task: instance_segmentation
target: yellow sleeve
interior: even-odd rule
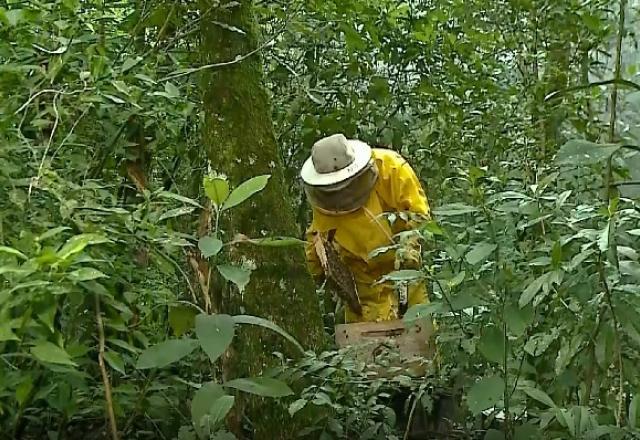
[[[424,190],[416,174],[407,161],[397,153],[387,150],[379,154],[380,158],[376,161],[379,169],[380,177],[384,182],[383,189],[383,196],[389,207],[399,212],[406,211],[422,215],[429,219],[430,211],[428,201]]]

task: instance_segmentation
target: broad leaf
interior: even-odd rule
[[[215,402],[226,394],[221,386],[212,382],[207,382],[195,393],[191,403],[191,411],[192,421],[196,429],[200,435],[208,437],[209,432],[207,421],[202,419],[209,414]]]
[[[240,267],[229,265],[218,265],[217,268],[220,274],[227,280],[235,284],[238,288],[241,293],[242,293],[250,280],[251,271]]]
[[[276,379],[265,377],[257,377],[253,378],[241,378],[232,380],[224,383],[224,387],[233,388],[245,392],[265,397],[285,397],[293,394],[293,392],[286,383]]]
[[[174,218],[180,216],[192,213],[195,209],[194,207],[181,207],[179,208],[172,209],[170,210],[165,212],[159,217],[158,221],[162,221],[170,218]]]
[[[633,277],[638,282],[640,282],[640,263],[633,261],[622,261],[619,263],[620,271],[623,275],[627,275]]]
[[[635,394],[629,406],[629,426],[633,429],[637,428],[640,424],[638,420],[639,411],[640,405],[640,394],[636,393]]]
[[[467,395],[467,405],[472,413],[476,415],[485,410],[494,407],[497,403],[503,399],[505,387],[504,381],[501,377],[493,376],[491,377],[486,377],[475,383],[469,391]]]
[[[403,320],[406,325],[412,325],[417,321],[422,319],[431,317],[433,314],[440,313],[447,309],[447,305],[443,303],[439,302],[431,302],[431,303],[412,305],[406,312],[403,317]]]
[[[288,410],[288,411],[291,417],[292,416],[305,407],[308,402],[306,399],[298,399],[290,404]]]
[[[478,208],[471,206],[459,203],[454,203],[452,204],[444,205],[438,208],[434,209],[434,213],[436,217],[453,216],[462,215],[470,213],[477,212]]]
[[[222,205],[221,210],[227,210],[236,206],[242,203],[256,193],[264,189],[266,186],[270,177],[269,175],[263,175],[254,177],[244,182],[234,189]]]
[[[169,323],[173,331],[175,336],[180,337],[195,326],[195,319],[197,312],[193,307],[182,305],[169,306],[168,317]]]
[[[572,139],[561,146],[556,157],[556,162],[560,164],[581,165],[589,165],[599,163],[605,161],[620,148],[620,145],[614,144],[599,144],[579,139]]]
[[[550,407],[554,407],[556,406],[550,396],[543,391],[537,388],[525,386],[520,389],[530,397]]]
[[[478,343],[478,349],[486,359],[492,362],[500,364],[504,363],[505,349],[505,336],[502,330],[495,326],[486,328]]]
[[[5,253],[13,255],[19,257],[20,259],[27,260],[28,258],[27,256],[18,250],[11,247],[5,246],[0,246],[0,253]]]
[[[225,395],[220,397],[214,402],[209,411],[210,419],[209,423],[213,426],[217,426],[221,422],[222,422],[232,408],[235,401],[235,396]]]
[[[152,346],[143,351],[138,360],[136,365],[136,369],[162,368],[180,360],[190,354],[198,346],[197,341],[190,339],[171,339]]]
[[[244,324],[255,325],[263,327],[273,331],[277,333],[286,339],[294,345],[299,351],[303,353],[304,349],[300,343],[292,336],[284,330],[281,327],[270,321],[259,317],[248,315],[237,315],[233,317],[234,322],[238,324]]]
[[[73,255],[83,251],[87,246],[111,242],[106,237],[99,234],[88,233],[86,234],[80,234],[70,238],[57,253],[58,257],[63,260],[68,258]]]
[[[215,237],[210,236],[206,236],[201,238],[198,242],[198,247],[202,253],[205,258],[208,258],[217,255],[223,247],[223,242]]]
[[[186,203],[198,208],[204,208],[198,202],[190,198],[177,194],[167,191],[160,191],[157,195],[162,198],[170,199]]]
[[[81,268],[67,274],[67,277],[73,282],[80,282],[94,280],[99,278],[103,278],[108,277],[104,273],[96,269],[92,268]]]
[[[228,181],[224,178],[220,177],[212,177],[206,176],[203,180],[203,184],[206,196],[212,201],[214,205],[219,206],[226,200],[229,195],[230,190]]]
[[[526,329],[533,321],[534,315],[532,306],[528,306],[521,308],[512,304],[508,304],[505,308],[504,317],[508,329],[510,333],[516,336],[520,336],[523,335]]]
[[[534,280],[527,286],[521,295],[519,301],[519,306],[522,308],[530,304],[535,296],[540,290],[545,281],[548,279],[548,274],[545,273]]]
[[[71,360],[70,355],[62,348],[50,342],[46,341],[38,344],[31,348],[31,353],[40,361],[48,363],[65,365],[76,366],[78,365]]]
[[[396,270],[384,275],[377,283],[390,282],[412,282],[420,280],[425,277],[424,273],[418,270],[404,269],[406,270]]]
[[[221,314],[214,315],[198,314],[195,320],[195,331],[201,346],[213,363],[224,353],[231,343],[235,334],[235,326],[233,318],[229,315]]]
[[[474,265],[484,261],[486,259],[494,252],[498,245],[491,243],[478,243],[466,254],[465,259],[469,264]]]
[[[120,355],[116,352],[112,351],[106,351],[104,354],[104,358],[107,363],[115,370],[125,375],[125,365],[123,360]]]

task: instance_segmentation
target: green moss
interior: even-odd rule
[[[262,61],[258,53],[230,66],[205,71],[202,76],[203,101],[206,114],[203,141],[213,169],[227,174],[233,186],[253,176],[267,173],[272,176],[266,189],[250,201],[234,209],[230,217],[222,222],[228,238],[239,232],[254,237],[265,235],[298,235],[291,201],[287,197],[287,186],[272,124],[270,105],[263,83]],[[307,272],[302,249],[284,248],[269,249],[246,246],[237,252],[232,251],[232,256],[248,258],[256,263],[257,268],[252,274],[252,280],[242,297],[236,293],[220,300],[227,313],[246,313],[271,319],[297,338],[305,348],[313,349],[323,345],[324,336],[320,312],[313,282]],[[202,48],[203,62],[210,64],[233,60],[258,48],[257,24],[252,13],[252,2],[243,0],[240,5],[229,10],[216,10],[202,25]],[[228,370],[234,377],[257,375],[272,363],[272,352],[277,351],[294,354],[282,339],[258,329],[244,329],[237,340]],[[261,439],[284,438],[292,429],[290,422],[283,422],[289,416],[273,402],[252,400],[247,404],[247,413],[255,426],[254,438]],[[241,29],[244,34],[216,25],[214,21],[225,23]],[[202,11],[209,9],[209,2],[201,2]]]

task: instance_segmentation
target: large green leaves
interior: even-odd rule
[[[190,354],[197,346],[197,341],[190,339],[172,339],[160,343],[150,347],[143,351],[137,361],[136,368],[140,369],[161,368],[176,362]]]
[[[264,189],[266,186],[270,177],[269,175],[263,175],[254,177],[244,182],[234,189],[222,205],[221,210],[227,210],[236,206],[242,203],[256,193]]]
[[[213,382],[209,382],[202,385],[200,389],[195,393],[191,405],[191,411],[192,421],[198,433],[202,436],[208,438],[210,434],[214,431],[217,425],[221,422],[232,407],[234,402],[234,398],[226,394],[221,386]]]
[[[220,251],[222,249],[223,245],[222,241],[214,237],[209,236],[201,237],[198,243],[198,247],[202,253],[205,258],[208,258],[217,255]]]
[[[43,362],[47,363],[64,365],[77,366],[76,362],[73,362],[69,354],[62,348],[50,342],[46,341],[38,344],[31,348],[31,352],[35,358]]]
[[[478,243],[466,254],[465,258],[469,264],[474,265],[479,263],[485,260],[494,252],[498,245],[491,243],[484,243]]]
[[[70,238],[57,253],[58,259],[64,260],[75,254],[83,251],[87,246],[110,242],[111,241],[101,234],[89,233],[76,235]]]
[[[230,190],[228,181],[224,178],[218,177],[212,177],[206,176],[203,180],[203,184],[206,196],[217,206],[219,206],[224,202],[228,196]]]
[[[494,407],[503,397],[505,386],[504,381],[502,378],[495,376],[490,376],[482,379],[474,384],[467,394],[467,405],[473,414],[478,414],[482,411]]]
[[[573,139],[562,145],[556,157],[556,161],[560,164],[581,165],[589,165],[599,163],[605,161],[620,148],[620,145],[614,144],[599,144],[579,139]]]
[[[196,316],[195,325],[195,331],[201,346],[210,358],[211,362],[215,362],[226,350],[231,343],[235,334],[234,321],[231,316],[222,314],[212,315],[201,314]]]
[[[478,346],[479,350],[487,360],[496,363],[503,363],[505,354],[505,335],[502,330],[495,326],[489,326],[484,332],[480,339]]]
[[[250,280],[251,271],[247,269],[241,267],[230,265],[218,265],[217,268],[220,274],[227,280],[235,284],[240,292],[242,293],[248,284]]]
[[[237,315],[233,317],[234,322],[238,324],[244,324],[255,325],[263,327],[275,332],[283,337],[294,345],[300,352],[304,352],[303,348],[297,340],[279,326],[271,321],[259,317],[248,315]]]
[[[253,378],[241,378],[232,380],[224,383],[225,387],[237,389],[241,391],[265,397],[285,397],[293,394],[293,392],[286,383],[276,379],[265,377],[257,377]]]

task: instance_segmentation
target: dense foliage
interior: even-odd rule
[[[291,419],[292,438],[403,438],[402,421],[415,415],[416,400],[430,408],[434,389],[454,389],[463,397],[455,428],[460,438],[640,438],[640,254],[640,60],[637,49],[639,1],[519,0],[374,0],[197,2],[60,0],[0,1],[0,387],[0,431],[9,438],[233,438],[276,429],[240,404],[251,394],[266,399],[253,402]],[[402,152],[423,178],[435,218],[418,232],[425,240],[425,268],[388,276],[400,284],[427,277],[433,301],[409,310],[405,322],[429,315],[438,321],[439,366],[417,380],[398,370],[383,378],[332,347],[301,346],[303,331],[278,326],[280,317],[243,309],[244,296],[257,267],[248,249],[269,247],[273,258],[294,264],[278,250],[300,247],[309,212],[297,182],[298,169],[316,138],[339,131]],[[211,169],[212,145],[203,107],[210,73],[238,65],[250,57],[262,57],[279,152],[290,194],[283,198],[299,223],[297,238],[236,235],[237,209],[268,222],[270,213],[250,208],[270,182],[239,149],[224,154],[245,161],[242,181],[225,178],[226,169]],[[199,51],[211,24],[240,40],[248,31],[219,19],[241,7],[251,9],[261,26],[261,44],[247,55],[213,64]],[[246,371],[232,368],[234,338],[248,326],[264,332],[248,334],[271,360]],[[312,311],[323,305],[328,340],[337,315],[324,294],[301,321],[313,326]],[[416,397],[400,412],[389,401],[397,389],[410,389]]]

